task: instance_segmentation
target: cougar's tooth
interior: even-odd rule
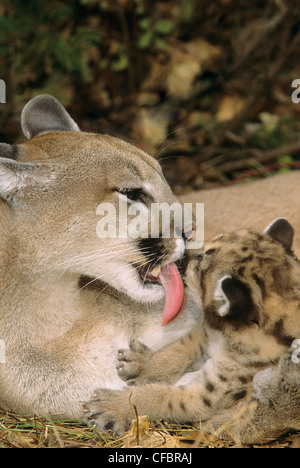
[[[151,275],[155,277],[159,277],[159,276],[161,272],[161,267],[158,265],[156,266],[152,269],[150,273],[151,273]]]

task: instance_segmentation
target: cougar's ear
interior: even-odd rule
[[[277,218],[264,230],[264,234],[268,235],[278,242],[280,242],[287,252],[290,252],[292,247],[294,234],[294,229],[292,225],[288,221],[286,218]]]
[[[4,143],[0,143],[0,158],[17,159],[18,153],[18,149],[17,145],[12,145]]]
[[[217,305],[217,309],[216,312],[218,316],[227,319],[238,326],[252,322],[258,321],[258,315],[252,299],[250,288],[245,283],[234,277],[226,275],[219,280],[214,296],[215,301]]]
[[[28,139],[40,134],[43,133],[58,131],[80,131],[78,126],[65,109],[54,97],[46,94],[41,94],[29,101],[25,106],[21,115],[21,125],[24,134]]]
[[[41,163],[27,162],[18,162],[8,159],[0,158],[0,196],[7,200],[12,200],[15,198],[21,198],[33,191],[45,189],[55,178],[54,171],[49,167]]]

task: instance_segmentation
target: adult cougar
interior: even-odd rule
[[[137,336],[155,349],[183,334],[194,322],[192,315],[184,314],[174,326],[161,327],[163,305],[165,300],[164,323],[169,322],[182,308],[184,300],[183,289],[179,274],[173,262],[180,258],[184,251],[183,237],[164,238],[158,225],[159,238],[98,238],[96,229],[99,218],[97,208],[100,203],[109,203],[118,214],[120,200],[129,208],[133,203],[143,211],[148,211],[151,203],[177,202],[162,173],[160,166],[153,158],[122,140],[109,136],[81,132],[64,108],[52,96],[40,95],[26,105],[22,114],[22,127],[28,141],[19,145],[0,144],[0,338],[5,345],[5,355],[0,364],[0,408],[30,414],[59,414],[68,417],[81,417],[81,401],[86,401],[97,387],[123,388],[124,384],[115,371],[117,349],[128,346],[131,336]]]

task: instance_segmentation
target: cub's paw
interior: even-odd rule
[[[279,371],[278,375],[280,386],[281,391],[287,392],[290,390],[294,393],[296,388],[300,397],[300,392],[299,388],[300,380],[300,340],[298,340],[296,346],[292,346],[288,353],[281,357],[279,364]]]
[[[126,406],[129,410],[129,400],[130,396],[126,390],[117,391],[106,389],[99,389],[94,392],[91,401],[83,403],[83,419],[88,425],[96,428],[101,431],[106,432],[109,430],[117,435],[120,435],[127,431],[130,427],[132,418],[130,417],[130,413],[126,411]]]
[[[119,349],[117,358],[118,360],[117,370],[119,377],[124,380],[127,384],[131,386],[136,385],[142,385],[152,380],[147,377],[147,367],[154,353],[146,346],[137,340],[131,340],[129,349]]]
[[[286,412],[286,417],[288,412],[295,411],[292,409],[296,407],[298,408],[297,412],[299,413],[300,403],[300,364],[295,356],[295,350],[292,348],[281,357],[279,363],[276,367],[267,369],[258,373],[254,379],[254,395],[257,400],[264,404],[274,407],[278,413],[280,408]]]

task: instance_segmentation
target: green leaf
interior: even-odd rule
[[[146,17],[139,19],[139,25],[141,29],[145,30],[149,29],[149,28],[151,24],[151,19],[147,17]]]
[[[290,155],[286,154],[281,156],[278,158],[278,163],[283,164],[291,163],[293,160],[293,159]]]
[[[79,3],[83,5],[86,5],[93,4],[97,3],[97,0],[80,0],[80,1]]]
[[[159,20],[154,23],[154,31],[159,34],[164,35],[170,34],[173,30],[174,29],[174,25],[172,21],[167,19],[161,19],[163,20]]]
[[[154,45],[155,49],[160,50],[165,50],[167,45],[165,41],[161,38],[160,37],[156,37],[154,41]]]
[[[128,68],[128,59],[126,55],[125,54],[121,54],[119,57],[113,60],[111,65],[112,69],[113,70],[117,72],[121,72]]]
[[[138,45],[140,49],[145,49],[149,48],[152,42],[153,36],[153,35],[152,31],[148,31],[141,35],[138,41]]]
[[[99,2],[100,9],[104,11],[108,11],[109,7],[109,2],[105,0],[103,0]]]

